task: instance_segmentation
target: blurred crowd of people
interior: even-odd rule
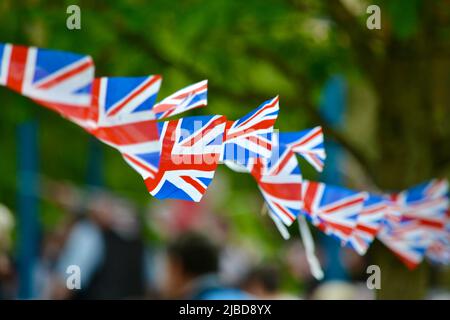
[[[33,298],[38,299],[373,299],[374,295],[365,285],[362,275],[365,266],[361,258],[348,251],[344,261],[352,279],[361,281],[327,281],[319,283],[310,274],[304,251],[299,241],[290,241],[286,245],[284,264],[274,260],[266,261],[244,246],[237,245],[231,241],[226,223],[208,213],[208,208],[185,202],[176,202],[175,206],[153,209],[160,213],[166,210],[164,214],[156,214],[151,217],[166,237],[157,244],[145,239],[142,226],[145,222],[134,205],[129,201],[103,190],[95,189],[82,193],[63,185],[59,185],[50,189],[51,197],[65,213],[63,221],[50,231],[43,233],[40,242],[40,252],[33,270]],[[15,224],[13,215],[5,206],[0,206],[0,299],[16,299],[18,295],[19,272],[15,262],[12,237]],[[74,275],[68,270],[71,265],[80,269],[79,289],[68,286],[68,278]],[[301,285],[286,291],[282,281],[287,274]],[[319,259],[324,260],[319,251]]]

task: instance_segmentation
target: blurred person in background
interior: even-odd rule
[[[302,290],[299,297],[303,299],[309,299],[311,295],[320,283],[319,281],[314,278],[311,272],[309,264],[307,260],[306,252],[303,245],[302,241],[298,240],[294,240],[287,244],[286,253],[284,254],[288,268],[289,272],[302,284]],[[316,255],[320,262],[321,267],[324,265],[323,250],[319,242],[316,245]]]
[[[125,200],[116,198],[110,194],[102,191],[95,191],[89,196],[87,215],[78,219],[72,228],[57,263],[55,279],[51,292],[51,298],[60,299],[110,299],[139,298],[145,295],[145,251],[139,226],[134,208]],[[81,273],[81,289],[69,290],[66,285],[66,279],[70,276],[66,272],[70,265],[78,266]]]
[[[12,299],[14,296],[14,270],[12,262],[10,256],[10,252],[12,241],[11,236],[12,230],[14,226],[14,218],[12,214],[6,206],[0,204],[0,299]]]
[[[43,235],[42,243],[40,247],[40,252],[35,270],[34,271],[34,286],[35,298],[40,299],[50,299],[52,294],[53,276],[56,270],[58,261],[71,230],[76,221],[73,215],[66,215],[64,220],[56,227],[50,231],[46,231]]]
[[[260,261],[261,257],[256,253],[247,247],[244,242],[233,243],[233,239],[229,239],[227,242],[221,241],[221,243],[226,243],[226,245],[222,248],[219,260],[220,277],[225,283],[236,286],[241,286],[256,261]],[[256,251],[257,246],[254,246]]]
[[[225,299],[248,299],[251,297],[238,289],[229,287],[223,284],[218,275],[219,271],[219,262],[220,250],[212,241],[205,236],[199,233],[190,232],[182,235],[175,239],[169,246],[167,251],[166,272],[166,279],[164,291],[166,297],[174,299],[210,300]]]
[[[261,264],[250,271],[246,279],[243,284],[244,290],[250,294],[258,299],[267,299],[271,300],[280,299],[294,299],[295,297],[282,294],[280,290],[281,282],[281,277],[279,268],[274,265],[270,264]]]
[[[343,280],[341,279],[329,279],[319,284],[311,294],[310,298],[316,300],[371,300],[375,298],[373,290],[368,289],[366,282],[368,275],[366,272],[367,263],[364,256],[361,256],[351,249],[343,247],[340,252],[341,260],[346,271],[348,279]]]
[[[322,283],[315,289],[310,298],[310,299],[315,300],[374,300],[374,292],[368,289],[366,285],[362,283],[353,283],[349,281],[337,280],[330,280]]]

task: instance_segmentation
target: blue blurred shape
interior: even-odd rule
[[[320,109],[320,113],[330,127],[339,129],[343,125],[346,106],[346,100],[347,88],[345,79],[341,76],[337,75],[329,79],[325,85],[321,98]],[[340,245],[336,239],[326,236],[321,236],[321,243],[325,252],[325,261],[330,262],[324,266],[325,280],[346,280],[348,275],[342,262],[341,255],[341,249]],[[325,142],[327,157],[323,172],[320,180],[326,183],[337,185],[342,185],[344,180],[339,169],[343,161],[343,150],[335,141],[328,139]]]
[[[39,181],[38,176],[38,155],[37,124],[35,121],[28,121],[19,125],[18,130],[18,153],[17,155],[18,161],[18,249],[17,256],[18,260],[19,286],[18,297],[21,299],[29,299],[33,298],[33,291],[34,282],[33,275],[36,266],[39,246],[39,230],[38,207],[38,185]]]
[[[95,138],[90,136],[89,138],[88,153],[88,160],[86,174],[87,174],[86,181],[88,186],[97,187],[101,187],[104,183],[103,170],[103,166],[102,162],[103,158],[103,152],[101,143]]]

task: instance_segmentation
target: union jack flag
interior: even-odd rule
[[[376,237],[381,241],[400,258],[400,259],[409,269],[413,269],[419,265],[423,259],[425,253],[432,242],[432,240],[424,229],[419,228],[417,223],[411,223],[391,222],[383,225]]]
[[[429,261],[434,264],[446,265],[450,265],[450,209],[446,213],[445,225],[445,229],[435,235],[435,239],[429,247],[426,253],[426,256]]]
[[[448,182],[444,179],[435,179],[418,185],[404,191],[386,196],[389,201],[388,220],[397,221],[403,217],[418,217],[425,214],[424,219],[432,219],[432,216],[437,216],[438,220],[441,220],[448,205]]]
[[[181,119],[179,130],[186,133],[189,137],[175,136],[178,132],[164,129],[163,125],[159,125],[160,132],[165,132],[160,141],[162,148],[161,154],[153,152],[145,155],[147,160],[147,168],[139,168],[151,193],[160,199],[169,198],[189,199],[199,201],[206,190],[213,176],[218,161],[206,163],[208,159],[215,158],[215,153],[210,153],[221,143],[222,151],[218,160],[223,160],[226,143],[247,147],[251,152],[255,147],[255,152],[246,153],[246,158],[257,157],[259,149],[250,144],[254,143],[264,147],[260,136],[271,132],[278,113],[278,98],[262,105],[255,111],[236,121],[228,121],[222,125],[221,121],[226,117],[212,118],[199,117]],[[170,135],[176,139],[170,143],[176,142],[169,158],[167,149],[164,153]],[[184,159],[183,165],[187,165],[182,172],[180,169],[180,163],[176,163],[180,157]],[[205,123],[206,129],[201,127],[195,129],[194,125]],[[168,106],[167,101],[172,101],[172,108],[176,99],[167,99],[163,105]],[[174,124],[167,122],[163,124],[169,128],[173,128]],[[182,102],[181,110],[186,110],[189,106]],[[180,112],[178,108],[171,110],[171,115]],[[190,99],[194,105],[198,105],[198,99]],[[199,164],[205,164],[204,170],[199,169]],[[186,141],[192,141],[192,146],[188,145]],[[156,171],[156,163],[159,163],[159,169]],[[228,142],[223,143],[225,135]],[[219,132],[223,126],[224,132]],[[212,125],[207,123],[212,120]],[[225,157],[230,160],[235,158]],[[246,145],[246,141],[251,142]],[[131,160],[135,162],[137,158]]]
[[[148,161],[152,154],[159,151],[159,135],[155,116],[152,110],[161,84],[161,77],[157,75],[142,77],[110,77],[95,78],[92,88],[92,98],[88,114],[70,119],[103,142],[120,151],[126,162],[141,175],[146,176],[145,171],[152,172],[157,169],[157,164]]]
[[[64,106],[67,108],[85,108],[89,106],[91,97],[91,86],[94,79],[94,65],[91,57],[67,52],[0,43],[0,84],[42,103],[51,108],[55,104]]]
[[[207,104],[207,79],[198,83],[189,86],[167,97],[154,106],[153,110],[156,115],[157,119],[162,119],[170,117],[185,111],[204,106]]]
[[[152,110],[161,82],[161,76],[151,76],[146,77],[124,78],[118,77],[108,78],[104,77],[95,79],[93,84],[91,108],[90,112],[84,123],[78,123],[92,134],[104,142],[122,151],[121,147],[126,147],[134,144],[158,140],[156,121],[155,115]]]
[[[179,91],[186,93],[193,92],[191,96],[202,96],[201,102],[198,98],[191,99],[191,104],[181,101],[179,107],[175,104],[166,113],[160,114],[155,112],[154,107],[156,98],[161,82],[161,77],[156,75],[147,77],[125,78],[99,78],[94,81],[92,111],[89,116],[87,130],[102,141],[119,150],[127,163],[142,176],[144,180],[155,177],[159,165],[162,140],[160,138],[161,124],[155,121],[169,115],[173,116],[185,111],[202,106],[206,104],[206,81],[192,85]],[[199,87],[203,88],[201,92],[197,93]],[[172,95],[178,96],[178,92]]]
[[[273,146],[273,156],[269,159],[261,158],[255,159],[250,162],[250,172],[255,179],[268,207],[272,217],[276,217],[282,221],[287,226],[291,225],[296,218],[302,208],[303,203],[301,199],[302,177],[296,156],[291,150],[289,146],[289,140],[285,140],[284,133],[274,133],[273,134],[274,141],[278,141],[278,144]]]
[[[277,157],[289,153],[294,153],[299,155],[312,165],[318,172],[322,171],[326,155],[323,142],[324,140],[321,126],[313,128],[304,130],[299,132],[283,132],[279,134],[272,139],[272,145],[279,146],[273,154],[271,158],[271,163],[275,163],[278,161]],[[269,167],[272,164],[268,163]]]
[[[388,204],[397,215],[391,215],[386,217],[383,227],[378,235],[379,239],[395,253],[399,256],[402,261],[411,269],[416,267],[422,261],[426,251],[443,231],[445,226],[446,212],[448,208],[448,183],[444,180],[432,180],[432,181],[418,185],[402,192],[390,196],[391,203]]]
[[[312,165],[317,171],[322,172],[326,155],[323,141],[324,141],[322,129],[320,126],[314,128],[305,130],[299,132],[285,133],[286,140],[292,141],[289,143],[291,150],[302,157]]]
[[[426,252],[426,256],[429,261],[434,264],[441,265],[450,265],[450,233],[446,232],[445,234],[435,240],[428,248]]]
[[[272,146],[272,155],[270,159],[253,159],[242,165],[238,165],[227,162],[225,164],[233,170],[240,172],[251,172],[256,181],[268,207],[270,215],[283,234],[279,220],[289,227],[303,208],[303,203],[301,194],[302,186],[302,178],[300,169],[293,148],[301,155],[320,155],[317,157],[324,160],[325,154],[322,143],[323,139],[320,127],[299,132],[285,133],[273,133]],[[315,158],[306,156],[307,161],[314,159],[313,165],[318,163]],[[314,149],[313,153],[309,148]]]
[[[355,250],[358,254],[363,255],[366,253],[370,245],[373,241],[381,227],[387,206],[386,200],[383,197],[369,194],[364,202],[364,206],[357,218],[357,222],[356,227],[348,240],[347,245]]]
[[[162,80],[161,76],[157,75],[151,75],[140,77],[104,77],[95,79],[92,86],[92,99],[90,105],[89,112],[78,116],[74,113],[76,123],[95,134],[97,129],[106,127],[111,128],[134,124],[149,121],[154,121],[165,118],[169,113],[159,113],[155,112],[155,106],[156,98],[160,88]],[[206,83],[203,81],[180,90],[184,93],[189,88],[195,91],[197,87],[201,85],[205,89],[201,94],[202,97],[201,102],[196,99],[192,100],[192,104],[183,102],[178,106],[174,104],[170,111],[170,116],[176,115],[185,111],[202,106],[206,105]],[[179,95],[177,92],[172,95]],[[192,96],[197,96],[194,92]]]
[[[295,153],[305,158],[315,168],[320,171],[322,170],[324,161],[326,156],[323,144],[323,136],[321,127],[317,127],[297,132],[285,132],[274,134],[273,141],[278,144],[273,145],[273,153],[270,160],[262,159],[259,163],[260,168],[253,169],[252,173],[255,178],[268,206],[270,215],[282,233],[281,226],[275,219],[278,219],[287,225],[291,225],[300,212],[303,207],[302,192],[302,178],[300,168]]]
[[[318,171],[322,171],[326,155],[323,144],[323,135],[321,126],[310,129],[308,129],[298,132],[282,133],[278,140],[279,145],[283,145],[282,149],[285,148],[291,153],[290,158],[287,162],[297,162],[297,160],[293,153],[295,153],[301,156],[307,161]],[[282,224],[283,221],[271,210],[269,210],[269,214],[285,240],[289,238],[289,232]],[[300,195],[299,205],[303,207],[303,201]],[[269,174],[276,175],[275,170]],[[289,207],[284,209],[289,212]],[[280,152],[274,154],[276,157]],[[268,173],[268,168],[264,170]],[[294,187],[294,192],[298,192]]]
[[[446,266],[450,265],[450,237],[446,237],[448,238],[444,240],[439,240],[432,243],[428,249],[426,254],[427,258],[432,264],[441,265],[446,265]]]
[[[270,158],[272,154],[272,137],[273,127],[277,118],[279,109],[278,97],[267,101],[262,104],[256,109],[238,120],[234,121],[227,121],[225,132],[224,149],[221,159],[222,162],[229,161],[242,166],[247,166],[250,158],[260,158],[258,157]]]
[[[211,182],[218,164],[223,147],[223,138],[226,121],[225,116],[203,116],[199,117],[191,117],[158,123],[158,127],[161,139],[161,150],[159,156],[159,165],[158,170],[144,179],[149,192],[158,199],[176,199],[196,201],[200,201],[207,188]]]
[[[346,243],[356,227],[358,214],[362,211],[367,194],[363,192],[359,193],[351,190],[318,182],[304,181],[302,188],[304,206],[303,210],[305,214],[312,222],[316,226],[327,234],[332,235]]]

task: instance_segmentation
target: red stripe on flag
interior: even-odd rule
[[[257,136],[249,136],[248,138],[247,136],[247,140],[253,143],[258,145],[259,147],[264,148],[270,151],[271,149],[272,151],[272,147],[271,143],[267,142],[267,140]]]
[[[264,111],[272,106],[273,105],[268,105],[266,106],[261,109],[256,113],[253,115],[248,119],[243,122],[244,123],[239,124],[240,127],[241,125],[241,127],[246,125],[246,124],[254,119],[260,114]]]
[[[362,231],[374,236],[378,233],[378,229],[380,228],[374,228],[359,224],[358,223],[357,228],[358,230]]]
[[[64,117],[70,120],[78,120],[83,121],[87,119],[86,113],[88,109],[87,107],[81,107],[77,105],[73,105],[61,103],[57,103],[45,101],[46,100],[32,99],[37,103],[51,110],[55,111],[59,113]]]
[[[92,83],[91,98],[91,104],[89,112],[88,118],[96,123],[97,123],[99,118],[100,94],[101,82],[101,78],[95,78]]]
[[[204,193],[206,190],[201,184],[191,177],[189,176],[180,176],[183,180],[192,185],[199,193],[204,194]]]
[[[218,116],[217,118],[212,121],[209,125],[204,128],[194,136],[191,138],[185,141],[180,145],[184,146],[188,146],[190,147],[192,146],[199,141],[212,130],[216,128],[219,124],[220,125],[225,122],[226,118],[223,116]]]
[[[153,108],[154,113],[161,113],[171,109],[174,109],[174,106],[177,106],[180,102],[176,104],[172,103],[168,103],[158,104]],[[204,85],[194,90],[190,91],[187,92],[175,97],[170,98],[172,99],[182,99],[188,97],[189,95],[193,95],[207,89],[207,84]]]
[[[361,211],[361,215],[370,215],[381,212],[385,212],[383,211],[387,209],[385,208],[388,206],[381,204],[383,205],[378,205],[372,208],[364,208],[362,212]]]
[[[28,47],[12,45],[10,61],[6,86],[16,91],[21,93],[22,91],[23,82],[25,74],[26,65],[28,54]]]
[[[140,122],[122,125],[118,125],[110,127],[101,127],[92,131],[92,134],[98,138],[117,145],[125,145],[155,141],[159,139],[157,126],[157,122],[150,120]]]
[[[157,75],[155,75],[146,83],[138,90],[134,92],[125,99],[124,101],[108,112],[109,116],[113,116],[115,115],[122,109],[133,99],[161,79],[161,76]]]
[[[317,193],[318,187],[319,189],[319,184],[311,182],[307,185],[309,186],[306,188],[303,200],[304,202],[305,210],[312,214],[313,214],[312,205],[314,201],[314,199]]]
[[[277,104],[279,100],[277,96],[272,102],[273,103],[268,104],[261,109],[256,113],[250,117],[250,118],[243,122],[244,123],[239,124],[239,126],[243,126],[247,124],[247,123],[251,121],[267,109],[269,109],[276,105]]]
[[[273,206],[274,204],[277,208],[279,210],[287,217],[293,222],[295,220],[295,216],[290,213],[289,211],[285,210],[282,206],[275,202],[273,202]]]
[[[269,129],[270,127],[274,125],[276,119],[268,119],[259,122],[248,128],[240,130],[240,131],[227,135],[227,140],[235,138],[240,136],[257,132],[259,130]]]
[[[185,98],[191,95],[196,94],[202,91],[207,89],[207,84],[202,85],[202,86],[191,91],[186,92],[176,97],[177,99],[180,98]]]
[[[295,155],[290,151],[286,151],[286,152],[284,155],[282,160],[277,163],[277,165],[272,168],[271,169],[272,172],[271,175],[278,175],[284,168],[291,159],[291,157],[295,157]]]
[[[434,228],[439,230],[443,230],[445,226],[443,221],[434,221],[427,219],[421,218],[423,219],[419,219],[420,224],[427,227]]]
[[[341,231],[345,236],[349,236],[353,231],[353,228],[346,226],[330,221],[329,221],[326,219],[324,219],[324,220],[328,227],[332,228],[331,229],[330,231],[336,231],[334,230]],[[324,217],[322,216],[321,216],[322,218]]]
[[[301,182],[297,183],[269,183],[261,182],[261,180],[257,180],[258,184],[261,189],[268,194],[273,197],[285,200],[292,201],[301,201],[301,189],[302,185]]]
[[[391,248],[395,255],[397,255],[400,260],[404,263],[409,270],[413,270],[421,263],[418,261],[413,261],[411,258],[397,250]]]
[[[156,171],[148,166],[147,166],[139,161],[132,157],[127,154],[126,155],[124,152],[123,157],[127,159],[134,164],[148,172],[154,175],[156,172]]]
[[[89,60],[83,63],[77,67],[73,69],[71,69],[64,73],[54,78],[53,78],[46,82],[41,83],[38,87],[40,89],[47,89],[51,88],[51,87],[59,84],[63,81],[71,77],[72,77],[78,73],[80,73],[93,66],[93,61],[89,59]]]
[[[310,136],[303,139],[299,142],[295,144],[292,145],[293,148],[300,146],[312,140],[318,136],[322,133],[322,131],[321,129],[315,132],[311,135]]]
[[[364,199],[363,197],[358,197],[354,199],[349,201],[348,200],[344,202],[333,206],[328,207],[322,211],[325,213],[332,213],[337,210],[338,210],[355,205],[359,204],[357,203],[361,203],[365,200]]]

